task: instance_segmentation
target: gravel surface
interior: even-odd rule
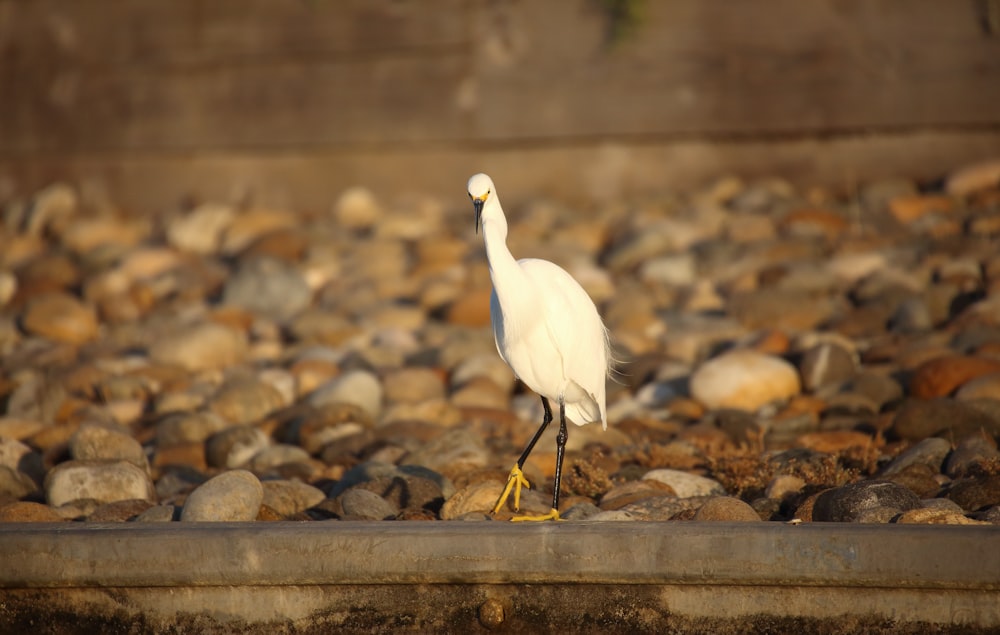
[[[0,246],[0,521],[135,521],[505,520],[513,510],[488,515],[511,466],[541,420],[541,400],[520,386],[496,354],[489,325],[490,282],[481,237],[474,234],[472,210],[458,182],[454,200],[384,201],[364,187],[349,190],[328,210],[310,212],[204,202],[157,216],[90,204],[68,185],[56,184],[3,208]],[[570,426],[561,515],[571,520],[809,521],[967,524],[1000,522],[1000,160],[961,167],[932,185],[901,179],[864,183],[846,197],[821,189],[802,191],[781,180],[722,178],[698,191],[580,211],[541,199],[508,209],[511,251],[518,257],[544,257],[565,266],[594,298],[612,334],[618,365],[608,398],[609,428]],[[554,430],[548,431],[524,468],[533,487],[522,495],[522,512],[548,512],[555,451]]]

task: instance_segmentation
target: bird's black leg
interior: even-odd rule
[[[562,468],[565,450],[568,438],[568,433],[566,423],[564,402],[560,399],[560,427],[556,439],[557,445],[556,462],[554,480],[554,488],[552,508],[557,514],[558,511]]]
[[[537,442],[553,418],[549,402],[546,398],[542,397],[544,413],[542,424],[531,439],[510,473],[506,486],[493,508],[493,514],[498,513],[513,491],[514,497],[514,508],[516,512],[519,508],[520,494],[521,488],[530,486],[522,471],[523,466]]]
[[[541,425],[528,444],[517,462],[518,467],[523,469],[524,464],[539,439],[546,429],[549,423],[552,421],[553,417],[548,399],[544,397],[541,397],[544,411],[543,420]]]

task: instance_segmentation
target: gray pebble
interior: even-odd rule
[[[218,475],[199,486],[189,494],[184,504],[180,517],[180,521],[210,521],[217,522],[240,521],[252,521],[257,518],[264,495],[263,485],[251,472],[244,470],[232,470]]]
[[[48,504],[55,507],[78,500],[92,500],[104,503],[132,499],[155,500],[153,485],[145,470],[128,461],[91,461],[69,461],[58,464],[47,473],[45,480],[44,487]]]

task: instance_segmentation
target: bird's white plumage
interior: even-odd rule
[[[498,352],[519,379],[532,390],[542,396],[564,404],[567,419],[578,425],[600,421],[606,429],[605,386],[609,365],[609,348],[607,332],[592,300],[575,279],[560,267],[546,260],[530,259],[515,260],[506,245],[507,223],[491,178],[483,174],[476,174],[468,182],[469,197],[482,202],[481,220],[493,288],[491,300],[491,319]]]

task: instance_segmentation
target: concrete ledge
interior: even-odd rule
[[[992,527],[674,523],[565,523],[530,526],[495,523],[316,523],[176,525],[3,525],[0,534],[0,630],[11,632],[26,624],[45,621],[55,633],[85,632],[81,625],[103,629],[178,625],[197,632],[321,632],[325,629],[392,630],[540,629],[623,630],[817,632],[918,632],[933,624],[936,632],[987,632],[1000,627],[1000,529]]]

